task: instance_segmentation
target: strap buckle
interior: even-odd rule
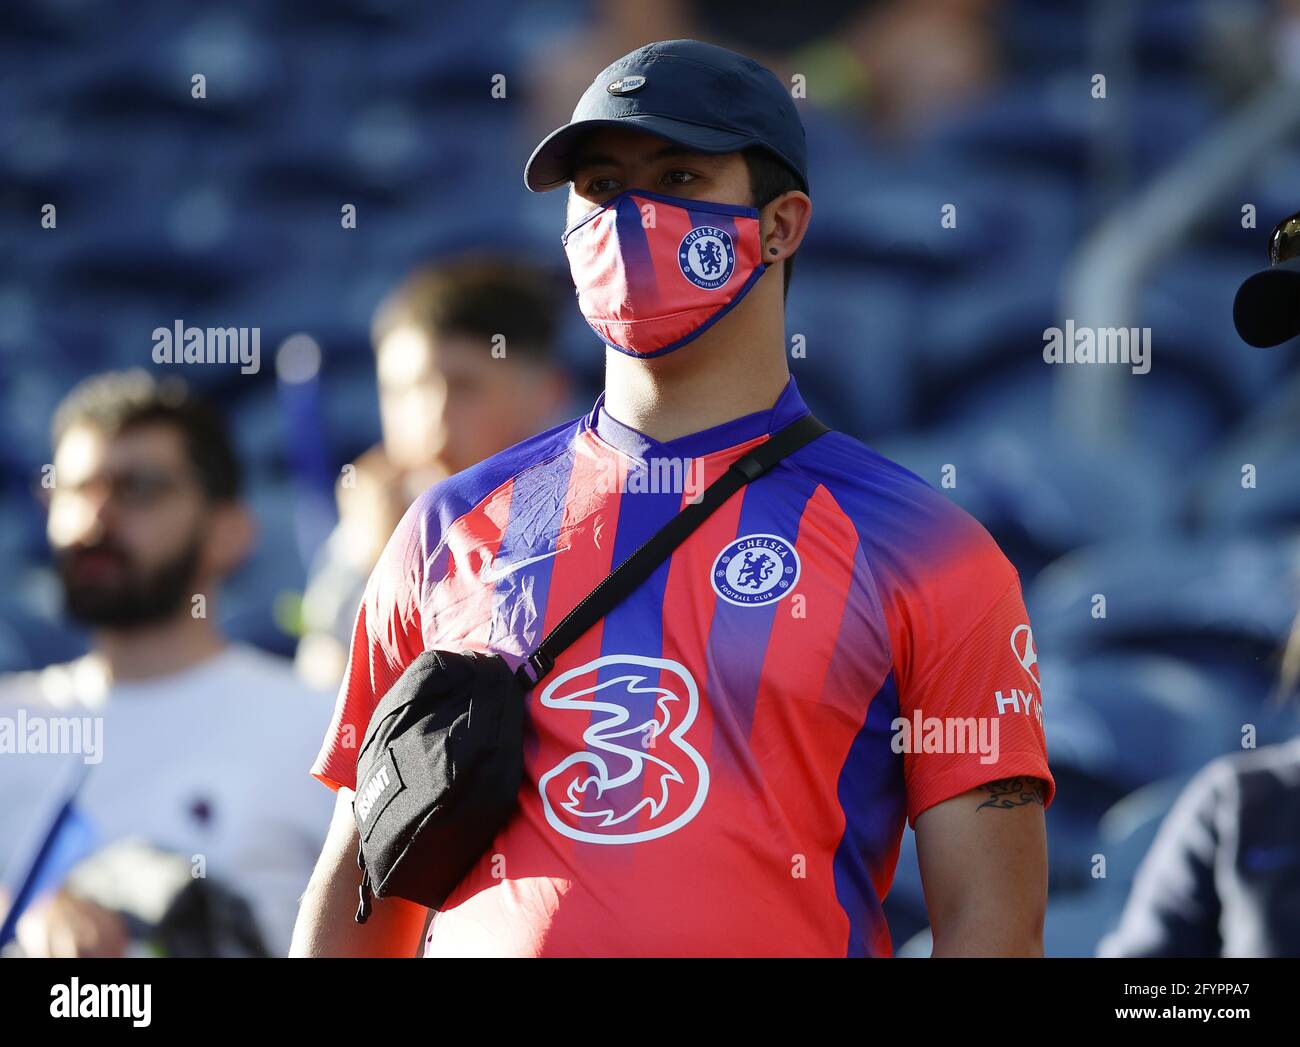
[[[554,659],[540,648],[527,658],[521,669],[525,667],[531,671],[530,685],[535,684],[548,674],[554,664]]]
[[[733,463],[728,469],[741,474],[748,481],[752,481],[764,472],[764,464],[747,454]]]

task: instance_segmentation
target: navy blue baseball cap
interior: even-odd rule
[[[756,146],[767,150],[794,172],[806,192],[808,188],[805,130],[789,92],[773,73],[754,60],[718,46],[688,39],[655,42],[637,49],[612,63],[596,77],[577,104],[570,123],[549,134],[535,149],[525,167],[524,178],[527,189],[541,193],[570,181],[573,148],[589,130],[602,127],[624,127],[645,131],[697,151],[707,153],[729,153]]]

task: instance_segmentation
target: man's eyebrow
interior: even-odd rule
[[[706,153],[675,143],[668,143],[643,158],[648,162],[674,157],[698,157],[706,160],[713,159],[714,155]],[[609,154],[580,150],[575,154],[572,165],[573,169],[594,166],[619,166],[621,161]]]
[[[609,155],[583,151],[574,155],[572,165],[574,169],[591,166],[613,166],[617,165],[616,159]]]

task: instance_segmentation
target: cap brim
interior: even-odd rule
[[[1240,336],[1248,344],[1260,348],[1275,346],[1300,334],[1300,259],[1292,259],[1252,275],[1243,282],[1236,295],[1233,308],[1234,323]]]
[[[749,135],[706,127],[657,115],[641,114],[618,118],[604,118],[576,121],[554,131],[537,146],[525,166],[524,179],[526,187],[533,192],[544,192],[558,187],[570,181],[573,149],[590,130],[604,127],[630,128],[652,134],[703,153],[729,153],[754,145],[764,144]]]

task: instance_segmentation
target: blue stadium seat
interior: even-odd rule
[[[1185,515],[1192,526],[1207,534],[1249,533],[1294,533],[1300,525],[1300,379],[1293,377],[1259,407],[1252,417],[1201,461],[1188,479]],[[1254,467],[1254,487],[1243,487],[1245,466]]]
[[[1261,700],[1273,690],[1273,656],[1285,640],[1296,610],[1293,593],[1299,561],[1295,541],[1189,538],[1174,535],[1111,541],[1068,554],[1039,574],[1026,594],[1039,651],[1071,657],[1117,648],[1141,648],[1182,658],[1215,675],[1217,685],[1245,700]],[[1106,618],[1093,618],[1094,595],[1105,596]]]
[[[1033,411],[1010,408],[927,433],[871,441],[876,450],[915,472],[934,486],[941,486],[945,467],[955,467],[955,486],[943,491],[991,531],[1026,579],[1070,549],[1096,542],[1116,533],[1155,536],[1170,524],[1168,479],[1159,462],[1152,461],[1138,449],[1120,459],[1049,434],[1048,419]],[[1008,403],[1014,403],[1013,388],[1007,390]]]
[[[1118,892],[1094,889],[1076,894],[1050,897],[1044,924],[1044,956],[1049,957],[1091,957],[1095,955],[1098,942],[1117,923],[1123,907],[1123,898],[1116,899]]]
[[[1078,856],[1086,887],[1072,894],[1055,894],[1050,898],[1044,932],[1045,954],[1049,956],[1093,956],[1100,940],[1118,924],[1138,867],[1152,844],[1160,824],[1194,771],[1190,770],[1143,786],[1115,802],[1100,820],[1094,854]]]
[[[1171,259],[1154,270],[1151,282],[1142,290],[1140,324],[1151,328],[1153,371],[1142,380],[1161,380],[1165,371],[1173,366],[1192,376],[1204,391],[1216,397],[1219,415],[1234,420],[1253,406],[1272,389],[1287,366],[1284,354],[1258,351],[1243,344],[1232,326],[1232,303],[1241,279],[1262,266],[1238,254],[1201,254]]]
[[[1108,85],[1108,98],[1103,102],[1091,97],[1091,69],[1081,48],[1063,71],[1059,66],[1039,77],[1019,77],[1006,81],[995,95],[954,114],[928,136],[923,148],[963,169],[1034,171],[1070,179],[1083,186],[1093,171],[1101,104],[1119,121],[1119,142],[1135,178],[1144,179],[1161,170],[1211,124],[1214,108],[1201,82],[1180,77],[1143,79],[1139,88],[1123,94],[1120,81]]]
[[[306,577],[303,554],[299,547],[295,497],[291,491],[281,486],[259,488],[250,492],[249,501],[258,525],[258,540],[252,556],[230,579],[221,594],[220,617],[222,626],[233,639],[251,643],[277,654],[292,655],[297,639],[284,630],[281,622],[282,600],[302,594]]]
[[[1044,659],[1042,669],[1048,715],[1045,724],[1054,767],[1065,763],[1080,768],[1126,792],[1159,779],[1194,770],[1220,755],[1240,748],[1242,723],[1258,705],[1221,692],[1212,680],[1188,664],[1163,656],[1123,651],[1100,653],[1080,660]]]
[[[49,571],[38,571],[30,574],[16,590],[10,590],[0,597],[0,673],[36,669],[58,662],[68,661],[85,653],[87,649],[87,638],[84,632],[44,607],[57,588],[57,583]]]
[[[909,419],[914,398],[908,350],[915,299],[899,279],[881,268],[830,268],[811,258],[801,258],[791,285],[786,333],[788,341],[801,336],[806,357],[789,360],[803,394],[816,404],[818,415],[829,424],[861,437],[902,427]]]

